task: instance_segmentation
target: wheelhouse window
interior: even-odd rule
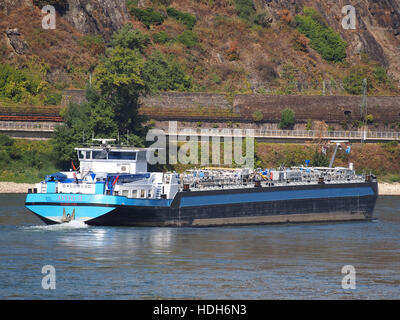
[[[87,159],[91,159],[91,152],[89,151],[78,151],[78,157],[80,160]]]
[[[136,160],[136,152],[123,152],[113,151],[108,153],[108,159],[119,160]]]
[[[107,153],[104,151],[92,151],[92,158],[95,159],[107,159]]]

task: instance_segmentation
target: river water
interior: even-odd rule
[[[400,299],[400,197],[379,197],[375,212],[376,220],[372,222],[350,223],[281,225],[206,228],[149,228],[117,227],[89,227],[81,222],[57,226],[46,226],[23,206],[25,195],[0,195],[0,299]],[[355,272],[355,289],[343,289],[342,280],[347,274],[341,272],[344,265],[353,265]],[[55,284],[55,289],[44,289],[41,281]],[[53,266],[52,273],[41,269],[48,265]]]

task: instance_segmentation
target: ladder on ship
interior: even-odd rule
[[[163,183],[162,185],[162,183],[158,183],[156,187],[155,193],[155,197],[156,199],[160,199],[161,198],[162,188]]]

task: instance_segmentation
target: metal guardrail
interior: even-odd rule
[[[22,131],[43,132],[53,132],[57,126],[61,124],[57,123],[48,123],[26,122],[16,122],[0,121],[0,131]]]
[[[400,140],[400,132],[386,132],[364,131],[334,131],[330,132],[326,131],[323,132],[319,131],[312,131],[282,130],[255,130],[255,137],[279,137],[296,138],[335,139],[373,139],[380,140],[378,139],[387,140]]]
[[[338,139],[361,140],[378,140],[387,141],[400,140],[400,132],[386,132],[364,131],[334,131],[330,132],[326,131],[304,130],[279,130],[257,129],[244,129],[222,128],[200,128],[178,127],[175,131],[170,133],[167,129],[160,129],[167,135],[177,134],[181,136],[193,135],[202,136],[218,136],[222,137],[226,136],[233,137],[242,137],[250,133],[256,138],[309,139]],[[0,121],[0,131],[21,131],[44,132],[53,132],[60,123],[18,122]],[[252,130],[249,132],[245,130]]]
[[[304,130],[278,130],[256,129],[247,129],[252,131],[246,131],[246,129],[214,128],[190,128],[178,127],[177,130],[170,133],[183,136],[195,134],[199,136],[218,136],[222,137],[226,136],[235,137],[243,137],[250,134],[257,138],[307,139],[333,139],[366,140],[400,140],[400,132],[386,132],[364,131],[334,131],[330,132],[326,131]],[[164,132],[169,135],[168,129]]]

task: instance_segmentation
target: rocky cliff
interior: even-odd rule
[[[272,23],[278,23],[281,17],[280,12],[285,9],[293,16],[302,12],[304,6],[315,7],[335,30],[348,42],[347,56],[350,61],[357,60],[360,54],[364,53],[387,68],[389,72],[396,80],[400,81],[400,0],[387,0],[381,1],[371,0],[355,1],[341,0],[337,1],[325,0],[253,0],[254,5],[258,12],[265,12]],[[69,8],[65,15],[65,19],[71,23],[75,29],[84,34],[91,33],[101,33],[107,40],[112,33],[120,28],[129,18],[125,0],[68,0]],[[349,4],[354,6],[356,10],[356,30],[345,30],[342,26],[343,17],[342,8]],[[169,2],[177,7],[183,7],[198,15],[203,15],[203,1],[179,0]],[[217,11],[210,10],[208,20],[219,13]],[[144,6],[152,2],[148,0],[140,0],[139,5]],[[219,1],[222,8],[225,1]],[[23,3],[24,0],[13,1]]]
[[[274,18],[276,22],[279,19],[278,12],[284,9],[290,10],[291,15],[299,14],[304,6],[311,6],[316,8],[328,22],[349,44],[347,52],[349,60],[353,60],[361,53],[367,54],[388,68],[389,72],[398,80],[400,80],[400,0],[383,0],[385,1],[373,0],[352,1],[344,0],[335,1],[327,0],[295,0],[261,0],[256,2],[263,4],[260,9],[270,13]],[[355,7],[356,23],[356,29],[351,29],[347,30],[342,27],[342,21],[345,15],[341,10],[347,5],[351,5]]]
[[[364,59],[374,61],[385,68],[394,82],[395,87],[377,86],[374,95],[396,95],[400,86],[400,0],[336,0],[253,0],[253,7],[258,14],[263,14],[262,27],[252,25],[240,18],[234,1],[226,0],[211,1],[201,0],[142,0],[128,2],[142,8],[151,7],[160,12],[167,18],[165,7],[171,6],[196,16],[197,22],[193,30],[197,35],[200,44],[192,49],[184,46],[154,44],[154,48],[174,56],[184,65],[194,81],[193,91],[284,94],[320,94],[323,90],[328,94],[345,94],[343,87],[343,75],[349,73],[351,67],[366,63]],[[58,14],[57,30],[52,32],[40,30],[42,15],[36,1],[26,0],[1,0],[0,5],[0,57],[0,62],[22,65],[24,58],[40,57],[48,66],[48,80],[52,83],[61,82],[71,87],[82,87],[89,78],[89,74],[98,62],[98,50],[94,53],[83,42],[87,36],[101,35],[106,46],[112,34],[129,21],[151,37],[157,32],[166,31],[172,38],[182,32],[182,27],[170,19],[163,24],[146,29],[139,21],[130,15],[127,0],[49,0],[48,2],[65,2],[67,10]],[[305,6],[315,8],[329,26],[339,33],[348,44],[346,62],[339,65],[324,61],[319,54],[308,46],[303,52],[293,48],[293,40],[297,31],[287,24],[297,15],[302,13]],[[345,15],[341,9],[347,5],[353,5],[356,11],[356,29],[345,30],[342,26],[342,21]],[[233,49],[236,57],[230,57]]]
[[[113,32],[114,32],[121,28],[128,20],[128,14],[126,6],[126,0],[68,0],[68,9],[63,16],[76,30],[83,34],[102,34],[106,40],[109,40]]]

